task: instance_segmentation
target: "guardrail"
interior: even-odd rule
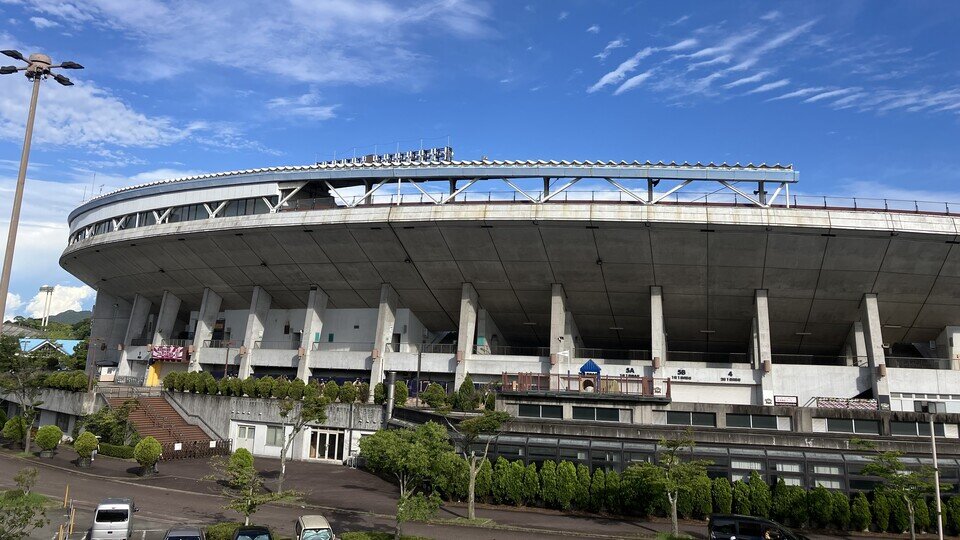
[[[948,370],[952,369],[952,360],[948,358],[933,358],[911,357],[891,357],[889,356],[885,358],[886,367],[895,368],[924,369],[943,370]]]
[[[314,342],[312,345],[312,350],[321,351],[343,351],[370,352],[374,349],[374,342]]]
[[[223,340],[203,340],[203,347],[208,348],[238,348],[243,345],[243,341]]]
[[[131,386],[135,386],[139,387],[144,385],[145,378],[141,376],[115,376],[114,380],[113,382],[118,385]]]
[[[550,351],[549,347],[537,347],[515,346],[500,345],[496,346],[480,345],[474,345],[473,350],[473,354],[482,355],[486,354],[491,355],[520,356],[533,356],[546,357],[550,355]]]
[[[670,389],[670,379],[664,378],[625,376],[603,376],[590,374],[580,375],[525,373],[504,373],[501,378],[501,392],[555,392],[589,394],[619,394],[669,398],[671,394]]]
[[[232,448],[232,439],[221,439],[217,440],[176,442],[161,443],[161,461],[168,461],[177,459],[200,458],[229,455]]]
[[[425,344],[413,345],[412,347],[419,352],[425,354],[435,353],[436,354],[455,354],[457,350],[457,344],[451,343],[435,343],[431,344]]]
[[[131,346],[147,346],[152,344],[152,338],[133,338],[130,343]]]
[[[269,340],[265,341],[254,341],[254,349],[264,349],[287,350],[295,350],[299,348],[299,343],[296,343],[289,340],[274,340],[272,341]]]
[[[192,344],[193,340],[191,339],[165,339],[161,341],[163,345],[179,347],[185,347]]]

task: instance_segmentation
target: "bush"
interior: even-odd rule
[[[176,382],[180,375],[180,372],[171,372],[164,377],[163,382],[163,388],[168,391],[172,391],[175,390]]]
[[[772,498],[771,515],[773,519],[789,526],[796,527],[800,527],[804,525],[807,519],[807,495],[805,490],[799,486],[787,486],[781,478],[772,491]]]
[[[188,372],[180,374],[184,381],[183,390],[187,392],[198,392],[198,386],[202,388],[202,385],[198,385],[199,381],[199,374],[196,372]]]
[[[752,515],[759,517],[766,518],[770,517],[771,499],[770,488],[757,471],[753,471],[749,479],[750,495],[750,503]]]
[[[848,530],[851,518],[850,500],[847,494],[841,491],[832,492],[833,504],[832,523],[838,530]]]
[[[721,513],[728,514],[732,512],[732,488],[728,479],[724,477],[715,478],[712,486],[713,510],[716,513]]]
[[[97,449],[98,443],[96,436],[91,431],[85,431],[80,434],[74,442],[74,449],[80,458],[89,458],[92,454],[93,451]]]
[[[960,495],[950,497],[943,506],[942,510],[944,514],[945,523],[951,534],[960,534]]]
[[[890,525],[887,532],[892,532],[901,533],[909,530],[909,513],[905,501],[900,497],[894,496],[887,498],[891,508],[890,521]]]
[[[303,399],[306,386],[303,380],[298,378],[291,381],[287,391],[288,393],[288,397],[295,400],[299,400]]]
[[[850,520],[850,529],[861,532],[869,530],[872,520],[869,503],[864,493],[860,492],[855,495],[853,499]]]
[[[352,403],[356,401],[357,395],[357,389],[356,385],[351,382],[345,382],[339,390],[339,399],[341,403]]]
[[[915,526],[918,531],[926,531],[931,530],[931,524],[935,524],[935,518],[931,519],[930,508],[924,498],[921,498],[914,502],[915,520]]]
[[[369,399],[370,395],[370,388],[369,383],[365,382],[361,382],[358,386],[358,400],[362,403],[367,403]]]
[[[572,463],[565,461],[561,461],[557,468],[557,504],[563,510],[569,510],[576,492],[577,474],[576,468]]]
[[[808,516],[811,526],[815,528],[825,528],[830,524],[833,516],[833,499],[830,491],[821,486],[818,486],[808,492],[807,497]]]
[[[882,493],[874,492],[873,495],[872,508],[871,508],[874,519],[875,526],[878,532],[885,532],[888,528],[890,524],[891,510],[889,502],[886,496]]]
[[[134,450],[134,457],[138,463],[144,468],[151,467],[158,462],[162,452],[162,448],[159,442],[153,436],[148,436],[137,443]]]
[[[704,519],[712,513],[712,501],[711,497],[712,493],[712,483],[708,476],[702,475],[695,478],[689,492],[692,509],[692,517],[699,519]]]
[[[256,397],[257,393],[257,379],[252,376],[250,376],[245,379],[241,382],[243,394],[249,397]]]
[[[210,395],[216,395],[219,391],[219,387],[218,382],[212,374],[204,371],[201,375],[201,380],[204,387],[203,392]]]
[[[606,474],[605,483],[605,495],[606,499],[604,504],[610,513],[617,514],[621,514],[623,510],[621,488],[621,476],[615,471],[611,471]]]
[[[406,382],[402,381],[396,381],[394,387],[395,385],[394,394],[394,400],[395,406],[405,406],[406,403],[409,396],[409,390]]]
[[[271,397],[282,399],[289,397],[289,391],[291,383],[289,380],[284,377],[280,377],[274,380],[274,384],[271,395]]]
[[[0,408],[0,426],[1,426],[5,425],[8,419],[8,418],[4,410],[5,409]]]
[[[374,388],[374,400],[375,404],[382,405],[384,404],[386,399],[384,385],[383,383],[377,383]]]
[[[733,483],[732,496],[732,505],[733,513],[750,516],[752,514],[750,486],[741,480],[738,480]]]
[[[125,445],[115,445],[107,443],[101,443],[97,454],[124,459],[133,459],[135,454],[135,449],[133,446]]]
[[[489,459],[484,458],[481,462],[478,471],[475,486],[475,497],[479,500],[484,500],[490,497],[492,489],[492,466]]]
[[[558,503],[559,497],[557,480],[557,466],[555,462],[551,460],[547,460],[542,463],[539,471],[542,499],[544,506],[553,508],[558,507]]]
[[[15,416],[5,422],[2,431],[3,437],[14,442],[21,442],[25,438],[27,427],[26,420],[21,416]]]
[[[479,397],[471,377],[467,373],[457,392],[459,398],[458,402],[459,410],[468,411],[472,411],[476,410],[479,404]]]
[[[43,451],[54,451],[61,441],[63,434],[61,429],[55,425],[46,425],[38,428],[36,435],[36,443]]]
[[[331,403],[335,402],[339,396],[340,388],[338,384],[333,380],[328,380],[323,386],[322,393],[329,401]]]
[[[447,500],[464,500],[467,496],[469,480],[469,466],[466,460],[455,453],[446,451],[443,455],[442,473],[436,479],[437,487]]]
[[[577,465],[576,469],[577,473],[577,479],[575,484],[574,499],[574,503],[578,509],[585,510],[590,506],[590,495],[591,475],[589,467],[582,463]]]
[[[447,404],[447,395],[443,387],[436,383],[430,383],[421,395],[421,399],[430,407],[436,409],[444,408]]]
[[[205,536],[206,540],[232,540],[237,529],[244,524],[237,522],[223,522],[205,527]]]
[[[524,481],[525,471],[525,467],[521,461],[517,460],[511,462],[507,470],[507,477],[505,483],[506,495],[509,501],[516,506],[520,506],[524,505],[526,501],[524,497],[525,491]]]
[[[484,399],[484,409],[490,411],[494,411],[496,402],[496,395],[494,391],[490,390],[487,393]]]
[[[508,500],[507,485],[509,474],[509,463],[504,457],[500,456],[496,461],[493,468],[492,489],[492,493],[494,501],[500,504],[505,504]]]
[[[594,512],[599,512],[605,507],[606,491],[606,475],[601,467],[594,470],[592,480],[590,484],[590,500],[589,509]]]
[[[533,504],[539,499],[541,490],[539,475],[535,463],[531,463],[524,468],[522,479],[522,495],[524,504]]]
[[[275,380],[270,376],[264,376],[256,380],[256,389],[257,397],[264,398],[271,398],[275,384]]]

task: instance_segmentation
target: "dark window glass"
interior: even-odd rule
[[[503,456],[506,458],[520,458],[523,454],[522,447],[518,446],[508,445],[498,445],[497,450],[499,455]]]
[[[929,423],[925,422],[917,422],[915,424],[917,429],[917,433],[921,436],[930,437],[930,428]]]
[[[587,460],[587,453],[585,449],[561,448],[559,450],[560,460]]]
[[[869,434],[875,434],[879,435],[880,431],[880,426],[878,420],[855,420],[855,427],[856,433]]]
[[[96,515],[95,521],[98,523],[108,523],[125,522],[128,518],[128,510],[117,509],[119,510],[99,510]]]
[[[689,412],[675,411],[667,411],[667,424],[676,425],[690,425],[691,420]]]
[[[224,217],[233,217],[237,216],[237,212],[238,208],[237,205],[238,201],[232,200],[227,202],[225,206],[218,215]]]
[[[777,417],[772,415],[752,415],[752,427],[756,429],[777,429]]]
[[[530,446],[528,449],[528,453],[531,458],[555,459],[557,454],[557,447],[550,447]]]
[[[541,418],[562,419],[563,417],[562,406],[556,405],[541,405]]]
[[[596,409],[592,407],[578,407],[574,406],[573,409],[573,419],[580,420],[596,420]]]
[[[760,537],[761,533],[761,526],[758,522],[741,521],[739,524],[739,529],[738,536],[753,536]]]
[[[596,408],[596,419],[600,421],[619,422],[620,420],[619,409],[605,408]]]
[[[263,198],[259,197],[253,200],[253,208],[252,213],[259,214],[268,213],[270,210]]]
[[[732,521],[727,520],[723,520],[717,519],[712,522],[712,533],[733,535],[737,534],[736,523]]]
[[[740,428],[750,428],[750,415],[746,414],[727,414],[726,417],[727,427]]]
[[[827,419],[827,431],[834,432],[853,433],[853,421],[850,419],[834,419],[830,418],[832,419]]]
[[[917,426],[915,422],[892,421],[891,424],[891,431],[893,435],[908,436],[917,436]]]
[[[692,425],[701,426],[716,427],[716,418],[714,413],[701,413],[695,412],[691,414],[692,418]]]
[[[173,223],[183,221],[185,210],[186,207],[176,207],[170,210],[168,217],[168,223]]]
[[[521,404],[520,403],[519,408],[518,416],[525,417],[540,417],[540,409],[539,405]]]

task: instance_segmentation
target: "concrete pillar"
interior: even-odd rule
[[[313,343],[319,340],[323,330],[323,323],[328,296],[325,292],[316,287],[312,287],[309,293],[300,346],[302,353],[298,365],[297,377],[307,383],[311,373],[310,368],[312,357],[315,353],[313,349]]]
[[[203,294],[198,318],[194,334],[193,345],[193,350],[190,358],[189,371],[199,371],[202,369],[199,360],[200,351],[205,347],[205,342],[211,341],[214,326],[219,315],[222,302],[222,297],[210,289],[205,287]]]
[[[132,370],[130,365],[129,354],[128,350],[132,341],[140,336],[143,331],[153,303],[139,294],[136,294],[132,305],[131,314],[127,324],[123,340],[123,349],[121,352],[117,375],[120,376],[129,376]]]
[[[877,295],[873,293],[868,293],[863,296],[860,308],[861,316],[861,322],[863,326],[868,365],[869,367],[873,392],[881,409],[890,410],[890,400],[883,345],[882,328],[880,320],[877,299]]]
[[[166,341],[172,339],[174,329],[181,304],[181,300],[177,297],[168,291],[164,291],[161,303],[155,331],[152,343],[155,345],[161,345]]]
[[[372,364],[370,378],[370,391],[368,403],[373,403],[374,388],[377,383],[381,383],[384,379],[385,359],[391,345],[395,326],[398,301],[398,295],[391,285],[384,283],[381,288],[377,325],[374,346],[372,353]]]
[[[937,357],[950,359],[951,370],[960,370],[960,326],[946,326],[936,339],[937,351]]]
[[[856,366],[866,363],[867,359],[867,351],[863,324],[859,320],[851,325],[851,329],[846,342],[844,351],[847,366]]]
[[[131,304],[127,301],[98,289],[91,319],[91,335],[88,343],[87,372],[92,376],[96,376],[98,371],[94,363],[104,361],[119,361],[121,356],[118,346],[124,339],[131,311]]]
[[[458,389],[468,372],[468,361],[473,355],[473,347],[476,341],[479,304],[478,295],[471,283],[464,283],[462,287],[459,320],[456,359],[457,363],[454,385]]]
[[[562,284],[552,284],[551,297],[550,340],[549,346],[550,357],[550,381],[551,389],[557,388],[560,382],[558,376],[570,368],[574,353],[576,333],[572,315],[567,309],[565,292]]]
[[[269,293],[257,285],[253,290],[243,345],[245,352],[240,361],[239,378],[243,379],[249,377],[253,372],[254,343],[263,339],[265,321],[267,320],[272,298]]]
[[[653,360],[653,377],[664,377],[667,356],[666,337],[663,313],[662,287],[658,286],[650,286],[650,292],[651,302],[650,306],[651,312],[651,357]]]
[[[752,345],[756,362],[754,368],[759,370],[761,375],[761,405],[774,405],[774,398],[773,379],[774,375],[771,346],[767,290],[759,289],[755,291],[755,313],[754,322],[755,326],[754,339]]]

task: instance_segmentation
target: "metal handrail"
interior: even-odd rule
[[[952,360],[948,358],[905,357],[886,356],[885,361],[887,367],[894,368],[923,369],[949,370],[952,369]]]
[[[243,341],[223,340],[203,340],[203,347],[208,348],[235,348],[239,347],[243,345]]]
[[[287,350],[294,350],[299,348],[299,343],[288,340],[263,340],[259,341],[254,341],[254,349],[264,349]]]
[[[647,350],[631,349],[610,349],[596,348],[576,347],[574,350],[574,357],[580,359],[585,359],[594,358],[608,360],[652,360],[651,351]]]
[[[170,346],[184,347],[192,344],[192,340],[184,339],[163,339],[162,342],[163,345]]]
[[[131,339],[130,346],[147,346],[152,344],[152,338],[135,338]]]
[[[315,342],[311,345],[312,350],[321,351],[347,351],[370,352],[374,348],[375,342],[321,342]]]
[[[504,345],[490,346],[474,345],[473,350],[473,354],[482,355],[486,354],[491,355],[518,356],[531,356],[546,357],[550,355],[550,351],[549,347],[522,346],[514,346]]]

